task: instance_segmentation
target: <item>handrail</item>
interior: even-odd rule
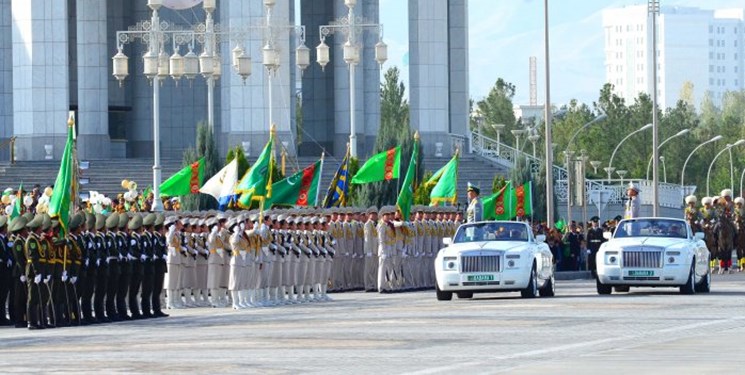
[[[10,160],[11,164],[15,164],[15,144],[16,138],[17,137],[13,136],[11,138],[6,141],[2,143],[0,143],[0,150],[1,150],[6,147],[8,147],[10,152]]]

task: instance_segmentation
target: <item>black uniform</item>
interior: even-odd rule
[[[94,291],[94,309],[97,322],[108,322],[109,320],[105,315],[105,298],[107,291],[108,266],[107,262],[108,254],[108,250],[105,245],[105,240],[103,234],[99,232],[94,235],[93,239],[95,251],[95,259],[96,273]]]
[[[120,273],[116,295],[116,308],[120,319],[128,320],[130,318],[127,312],[127,308],[126,301],[131,281],[132,265],[131,256],[129,252],[129,237],[126,232],[120,231],[116,236],[117,249],[119,253],[119,269]]]
[[[29,328],[44,328],[46,325],[42,310],[42,297],[40,285],[43,281],[39,280],[44,277],[46,270],[46,257],[39,238],[34,232],[27,236],[25,244],[25,250],[26,264],[25,275],[28,287],[27,312]]]
[[[133,258],[131,262],[132,267],[128,295],[128,299],[129,309],[133,319],[141,319],[142,316],[137,295],[140,290],[142,280],[144,271],[144,261],[142,260],[141,235],[135,232],[130,234],[129,241],[129,248],[130,254]]]
[[[13,263],[8,243],[8,239],[4,234],[0,234],[0,326],[10,325],[13,317],[11,312],[10,320],[6,316],[6,300],[9,301],[7,305],[11,306],[10,310],[12,310],[12,300],[9,299],[12,282],[12,263]]]
[[[601,245],[605,240],[603,236],[603,229],[599,228],[590,228],[587,234],[588,244],[588,248],[590,252],[588,259],[589,263],[589,268],[594,278],[596,275],[596,256],[599,249]]]
[[[154,248],[152,235],[148,232],[146,232],[140,236],[140,247],[143,255],[144,255],[142,264],[143,272],[143,276],[141,284],[141,303],[142,315],[145,317],[153,317],[151,306],[153,291],[154,269],[153,254]]]
[[[154,244],[153,251],[155,259],[154,262],[154,274],[152,300],[152,308],[155,316],[163,316],[167,315],[162,312],[161,301],[160,297],[163,290],[164,278],[167,271],[166,253],[167,249],[165,237],[160,232],[155,232],[153,244]]]
[[[106,281],[106,314],[109,319],[115,321],[121,320],[118,313],[116,305],[116,297],[119,286],[119,279],[121,274],[119,262],[121,258],[117,245],[116,234],[112,232],[107,232],[104,236],[104,246],[106,247],[108,272],[108,277]]]
[[[15,326],[18,328],[25,328],[28,321],[26,305],[27,301],[27,284],[25,271],[27,264],[25,253],[25,244],[26,240],[23,236],[15,234],[11,239],[11,255],[13,258],[13,269],[12,273],[13,283],[13,316],[15,320]]]
[[[82,290],[79,294],[81,301],[82,314],[85,322],[89,324],[98,322],[93,317],[93,298],[97,276],[97,265],[96,267],[97,252],[93,239],[93,235],[86,233],[81,236],[84,246],[84,265],[83,269],[84,279],[80,286]]]

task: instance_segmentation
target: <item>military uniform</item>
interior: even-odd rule
[[[393,290],[394,266],[393,259],[396,243],[396,232],[388,215],[392,214],[392,208],[388,206],[381,208],[380,213],[384,219],[380,221],[377,228],[378,238],[378,248],[379,260],[377,284],[377,288],[380,293],[389,292]]]
[[[587,246],[589,251],[588,262],[588,267],[594,278],[596,275],[596,256],[599,249],[602,244],[605,240],[603,236],[603,229],[599,227],[593,227],[588,229],[587,236]],[[590,220],[597,224],[600,219],[596,216]]]
[[[480,189],[469,182],[467,189],[468,192],[473,192],[477,195],[470,200],[467,210],[467,223],[482,221],[483,219],[483,204],[479,196],[480,192]]]
[[[17,217],[11,223],[8,229],[11,233],[9,245],[11,250],[11,256],[13,260],[13,268],[12,272],[13,284],[13,307],[15,323],[15,328],[24,328],[28,322],[28,318],[26,306],[28,298],[28,291],[26,271],[27,263],[25,252],[25,248],[26,236],[25,232],[27,223],[27,219],[23,217]]]
[[[364,234],[364,254],[365,258],[364,271],[364,287],[366,291],[376,291],[377,287],[378,250],[378,245],[377,220],[374,220],[372,215],[377,213],[377,209],[375,206],[368,208],[367,212],[369,216],[368,220],[365,222],[363,230]]]
[[[13,261],[9,244],[9,240],[6,234],[7,221],[7,217],[0,215],[0,326],[10,325],[13,317],[13,313],[9,314],[11,319],[6,318],[6,300],[11,311],[13,305],[10,292],[13,283],[12,272]]]
[[[37,232],[32,232],[26,237],[24,248],[26,264],[25,277],[28,287],[27,313],[28,321],[28,328],[33,329],[46,328],[47,323],[43,314],[41,288],[41,284],[46,272],[46,255],[41,245],[41,240]],[[26,225],[28,228],[34,231],[42,225],[43,219],[41,215],[38,215]]]

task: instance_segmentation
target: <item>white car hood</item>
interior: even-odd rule
[[[609,241],[608,245],[612,248],[619,248],[633,246],[667,247],[677,245],[687,241],[687,239],[675,238],[647,237],[632,237],[630,238],[620,238]]]
[[[530,245],[530,243],[522,241],[521,242],[511,241],[482,241],[480,242],[473,242],[453,244],[443,249],[442,252],[447,255],[452,255],[461,253],[467,251],[476,251],[480,250],[491,251],[503,251],[522,250]]]

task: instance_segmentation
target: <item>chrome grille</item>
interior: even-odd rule
[[[622,267],[627,268],[662,268],[662,251],[623,251],[623,260]]]
[[[500,256],[496,255],[479,255],[475,256],[461,256],[461,272],[465,273],[484,272],[499,272],[500,268]]]

